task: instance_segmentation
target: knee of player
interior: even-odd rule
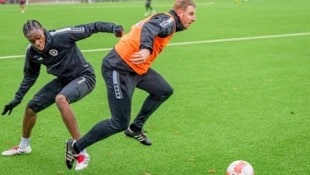
[[[26,107],[25,112],[25,116],[36,116],[36,111],[39,110],[35,107],[33,107],[29,106],[29,103]]]
[[[162,92],[158,93],[157,97],[154,98],[158,98],[158,100],[163,100],[167,99],[172,95],[174,91],[172,87],[169,86],[167,87],[160,91]]]
[[[42,106],[37,104],[37,103],[32,102],[34,101],[30,101],[27,105],[25,111],[25,115],[32,115],[37,113],[44,109],[46,108]]]
[[[166,89],[166,93],[167,97],[170,97],[173,93],[174,91],[172,87],[170,87]]]
[[[127,128],[129,124],[129,119],[128,121],[122,120],[118,120],[114,118],[113,117],[110,121],[110,125],[115,129],[119,130],[120,131],[127,129]]]
[[[56,104],[68,103],[67,99],[64,95],[60,94],[58,94],[57,96],[56,94],[55,101]]]

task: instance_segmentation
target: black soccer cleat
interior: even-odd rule
[[[73,149],[73,145],[74,141],[75,140],[69,139],[67,140],[66,141],[65,145],[66,149],[65,156],[65,161],[68,168],[68,169],[72,169],[75,158],[76,156],[77,158],[77,155]]]
[[[152,145],[152,144],[151,140],[148,139],[143,131],[136,132],[132,131],[129,127],[124,133],[125,133],[125,135],[131,138],[134,138],[135,139],[144,145],[148,146]]]

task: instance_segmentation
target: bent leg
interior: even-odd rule
[[[73,139],[78,139],[80,138],[80,134],[76,120],[74,116],[74,115],[73,111],[66,98],[64,95],[59,94],[58,96],[57,94],[55,101],[58,108],[60,112],[64,123],[67,128]]]
[[[73,139],[78,139],[80,138],[80,134],[77,122],[73,111],[70,105],[70,103],[72,103],[80,100],[88,94],[94,89],[95,83],[95,76],[92,74],[88,75],[84,75],[75,79],[69,83],[56,95],[55,102],[61,114],[64,123],[67,128]]]
[[[6,151],[2,152],[2,155],[7,156],[19,155],[23,154],[27,154],[31,153],[30,140],[31,134],[37,120],[37,113],[42,110],[54,103],[54,99],[57,89],[58,88],[52,88],[50,87],[58,83],[54,80],[49,83],[45,85],[42,89],[35,94],[31,101],[29,101],[25,110],[24,115],[22,127],[22,137],[19,146]]]
[[[56,78],[41,88],[28,103],[26,108],[25,110],[23,122],[23,130],[22,134],[23,138],[30,138],[31,136],[32,128],[35,126],[37,118],[37,113],[45,109],[55,102],[54,101],[55,96],[58,92],[59,87],[58,89],[59,84]]]
[[[154,111],[165,101],[173,94],[173,90],[171,86],[167,83],[165,79],[155,71],[151,68],[144,76],[143,74],[142,80],[138,83],[137,87],[149,93],[149,95],[145,100],[142,106],[140,111],[135,119],[133,123],[133,125],[140,129],[142,129],[145,123]]]

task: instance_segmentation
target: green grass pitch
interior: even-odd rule
[[[39,113],[38,123],[33,130],[31,144],[33,151],[28,156],[0,157],[0,174],[15,175],[60,175],[64,174],[103,175],[224,175],[227,167],[232,161],[240,159],[246,160],[252,164],[257,175],[287,175],[291,174],[306,175],[310,172],[310,61],[310,0],[249,0],[245,2],[237,2],[233,0],[197,0],[197,21],[191,25],[190,30],[176,34],[171,43],[156,60],[153,67],[167,79],[175,90],[174,95],[156,111],[144,127],[153,143],[152,147],[146,147],[120,133],[93,145],[87,149],[91,157],[89,167],[81,172],[67,169],[64,162],[64,141],[70,137],[55,105]],[[28,43],[22,33],[22,25],[28,19],[37,19],[48,29],[52,29],[102,20],[115,22],[123,25],[128,32],[131,25],[144,18],[144,0],[127,0],[127,1],[94,3],[88,4],[28,4],[26,13],[21,14],[18,5],[0,5],[1,26],[0,41],[0,72],[1,82],[0,109],[13,98],[21,80],[24,61],[23,56]],[[96,90],[82,100],[73,105],[82,135],[86,133],[96,122],[109,117],[109,113],[104,83],[100,71],[102,58],[118,39],[112,35],[100,33],[78,43],[87,59],[95,68],[97,76]],[[53,77],[43,68],[40,77],[19,106],[15,108],[10,116],[0,116],[0,152],[18,144],[21,134],[21,125],[24,109],[28,101],[41,86]],[[174,0],[154,0],[152,6],[159,12],[167,12],[171,7]],[[132,119],[137,113],[146,93],[136,90],[133,101]]]

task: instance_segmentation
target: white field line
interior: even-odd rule
[[[265,39],[283,38],[288,37],[305,36],[310,35],[310,32],[307,32],[303,33],[299,33],[285,34],[271,35],[259,36],[245,37],[235,38],[217,39],[211,40],[195,41],[187,42],[171,43],[167,45],[171,46],[183,45],[200,44],[217,43],[223,42],[240,41],[252,40]]]
[[[168,46],[173,46],[188,45],[201,44],[220,43],[224,42],[241,41],[253,40],[266,39],[282,38],[291,37],[307,36],[310,35],[310,32],[305,32],[303,33],[295,33],[287,34],[269,35],[258,36],[244,37],[233,38],[219,39],[209,40],[193,41],[183,42],[173,43],[169,43]],[[81,51],[85,53],[92,52],[97,52],[108,51],[112,49],[110,48],[104,48],[100,49],[95,49],[83,50]],[[24,57],[24,55],[13,55],[9,56],[0,56],[0,59],[19,58]]]
[[[133,1],[129,3],[131,4],[126,3],[118,2],[120,3],[108,2],[103,2],[99,5],[95,5],[97,4],[95,2],[91,3],[89,3],[93,5],[83,6],[77,6],[73,8],[80,9],[103,9],[116,8],[114,7],[121,8],[126,8],[126,9],[130,8],[134,8],[141,7],[141,2],[137,1]],[[78,4],[81,2],[74,2],[67,1],[63,2],[36,2],[30,3],[32,6],[39,5],[39,6],[44,5],[51,5],[66,4],[70,5],[71,4]],[[202,2],[198,4],[198,3],[196,4],[200,7],[205,6],[209,6],[214,5],[214,2],[212,1],[208,2]],[[153,5],[157,7],[167,7],[170,9],[172,6],[173,5],[165,3],[164,4],[160,3],[157,3]],[[44,8],[39,8],[41,9],[35,9],[38,10],[44,10]],[[61,8],[62,8],[62,6],[58,6]]]

